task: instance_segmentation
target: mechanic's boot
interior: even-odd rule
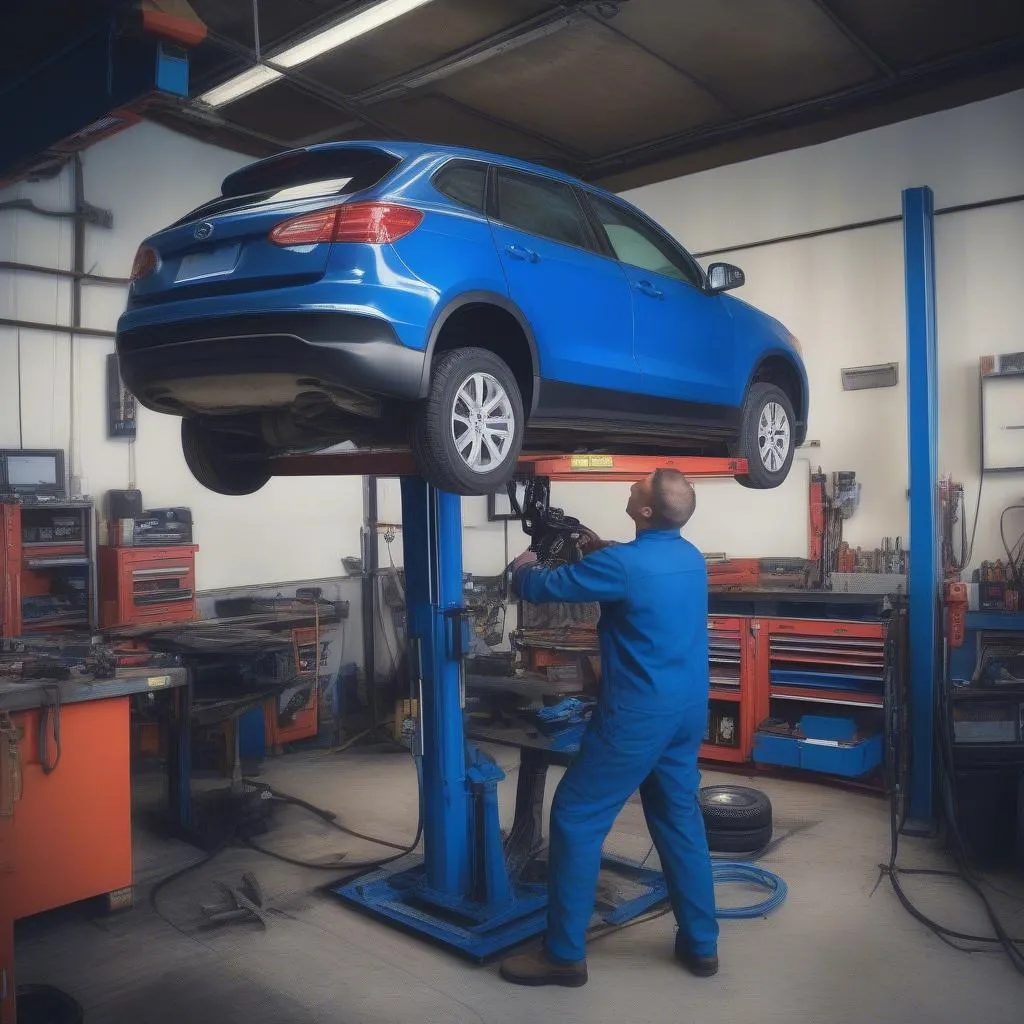
[[[677,940],[675,947],[675,958],[693,975],[704,978],[716,975],[719,970],[719,961],[717,953],[709,956],[699,956],[692,954],[687,946]]]
[[[542,948],[534,952],[510,957],[501,962],[500,974],[504,979],[514,984],[529,986],[557,985],[567,987],[579,987],[587,983],[588,977],[586,960],[566,963],[553,961]]]

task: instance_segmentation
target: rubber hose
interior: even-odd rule
[[[747,919],[766,916],[774,911],[784,903],[788,894],[788,885],[782,878],[772,872],[749,863],[724,861],[713,863],[713,877],[715,885],[728,884],[743,884],[760,886],[770,893],[769,897],[758,903],[747,906],[735,907],[717,907],[715,916],[720,919]]]

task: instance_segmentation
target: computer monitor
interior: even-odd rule
[[[22,496],[65,496],[66,490],[64,460],[64,452],[58,449],[48,450],[8,449],[0,451],[0,492]]]

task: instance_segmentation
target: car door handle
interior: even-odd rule
[[[539,255],[533,250],[517,244],[510,244],[506,246],[506,252],[513,258],[530,262],[535,263],[539,261]]]
[[[642,280],[636,283],[637,290],[650,297],[660,299],[664,297],[664,293],[648,280]]]

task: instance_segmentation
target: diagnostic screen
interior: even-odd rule
[[[19,488],[58,485],[56,460],[53,456],[7,455],[7,466],[8,486]]]

